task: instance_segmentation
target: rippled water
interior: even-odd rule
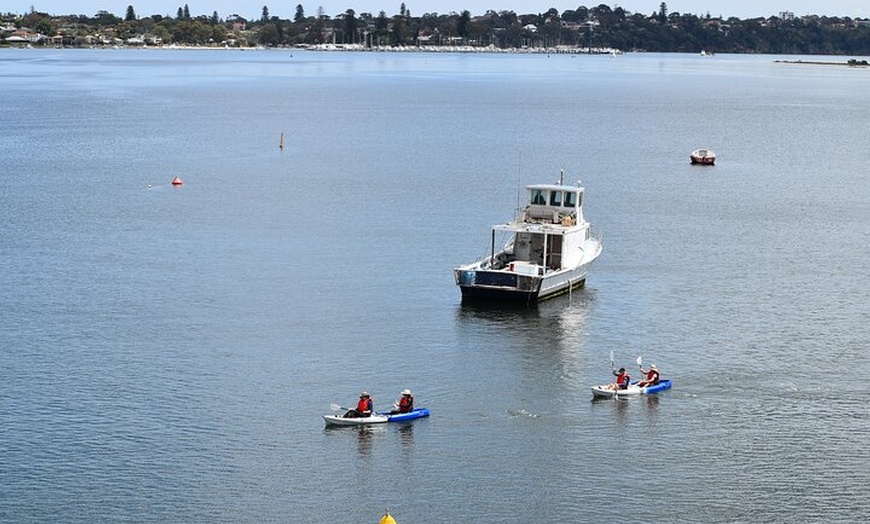
[[[867,290],[870,201],[865,164],[870,78],[865,69],[776,63],[770,56],[627,55],[619,57],[244,52],[0,50],[0,94],[4,131],[0,137],[0,483],[0,521],[375,522],[389,508],[400,522],[598,522],[617,519],[675,522],[866,521],[870,431]],[[511,217],[519,183],[553,182],[561,170],[587,187],[586,216],[604,235],[605,249],[582,291],[522,311],[461,307],[450,269],[487,252],[490,225]],[[384,408],[407,386],[434,413],[428,420],[366,429],[325,429],[321,417],[333,402],[350,405],[362,388],[374,392],[376,408]],[[655,362],[676,386],[658,397],[592,403],[589,386],[609,380],[611,350],[621,366]],[[710,146],[719,158],[713,168],[689,166],[688,152]]]

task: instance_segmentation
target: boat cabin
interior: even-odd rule
[[[583,222],[582,209],[583,188],[578,186],[549,185],[535,185],[527,186],[528,203],[523,212],[522,221],[528,223],[549,223],[569,226]]]

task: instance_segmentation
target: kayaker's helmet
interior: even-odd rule
[[[360,398],[365,398],[370,397],[370,394],[368,392],[364,391],[360,394]]]
[[[402,391],[402,395],[405,396],[411,396],[411,391],[408,389],[406,389]]]
[[[625,368],[619,368],[618,372],[620,373],[624,373],[626,371]]]

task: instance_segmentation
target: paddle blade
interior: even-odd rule
[[[342,407],[337,404],[333,403],[330,406],[333,411],[337,411],[342,409]]]
[[[642,356],[639,356],[637,359],[637,363],[640,367],[642,364]]]

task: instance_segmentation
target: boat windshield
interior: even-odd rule
[[[537,205],[546,205],[547,200],[546,197],[546,191],[542,189],[533,189],[531,196],[531,203]]]
[[[576,201],[577,193],[573,192],[566,192],[565,196],[564,207],[568,207],[572,208],[576,206]]]

